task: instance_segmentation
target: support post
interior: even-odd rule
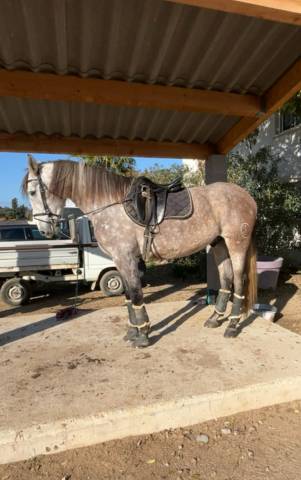
[[[227,157],[224,155],[210,155],[206,161],[205,168],[205,183],[210,184],[216,182],[227,182]],[[207,248],[207,279],[208,299],[210,302],[210,292],[217,291],[220,287],[219,277],[218,272],[213,255],[211,251],[211,247],[209,245]]]

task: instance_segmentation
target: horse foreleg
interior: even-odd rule
[[[230,298],[232,285],[233,281],[233,272],[232,265],[225,242],[222,238],[216,245],[212,246],[212,248],[217,267],[218,269],[221,287],[216,300],[215,309],[213,313],[205,323],[204,325],[209,328],[215,328],[220,326],[222,322],[221,321],[224,317],[225,311],[226,313],[227,304]]]
[[[146,347],[150,344],[149,339],[150,322],[143,300],[143,294],[139,269],[139,261],[136,257],[130,258],[125,256],[126,260],[116,259],[115,263],[119,271],[124,278],[125,286],[126,305],[128,310],[129,322],[127,333],[124,338],[127,341],[131,341],[134,347]]]
[[[124,278],[125,288],[125,302],[128,312],[129,325],[128,328],[126,335],[124,336],[124,340],[127,341],[134,341],[136,338],[138,333],[138,329],[131,325],[134,325],[136,321],[136,317],[129,291],[129,288]]]

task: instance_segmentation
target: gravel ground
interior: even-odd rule
[[[0,480],[141,480],[167,479],[176,480],[258,480],[262,479],[281,480],[296,480],[300,479],[301,463],[301,401],[254,411],[196,425],[191,428],[165,431],[155,434],[109,442],[90,447],[68,451],[54,455],[42,456],[23,462],[0,466]]]

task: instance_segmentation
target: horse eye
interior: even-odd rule
[[[37,193],[34,191],[30,191],[29,194],[31,196],[33,196]]]

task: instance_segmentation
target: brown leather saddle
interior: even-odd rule
[[[157,184],[145,177],[139,177],[133,180],[129,191],[126,196],[124,204],[125,211],[134,222],[145,227],[144,235],[145,239],[143,249],[143,258],[148,259],[150,252],[152,241],[159,225],[164,219],[183,219],[187,218],[191,215],[193,210],[191,196],[189,190],[184,186],[181,178],[178,178],[168,184]]]

